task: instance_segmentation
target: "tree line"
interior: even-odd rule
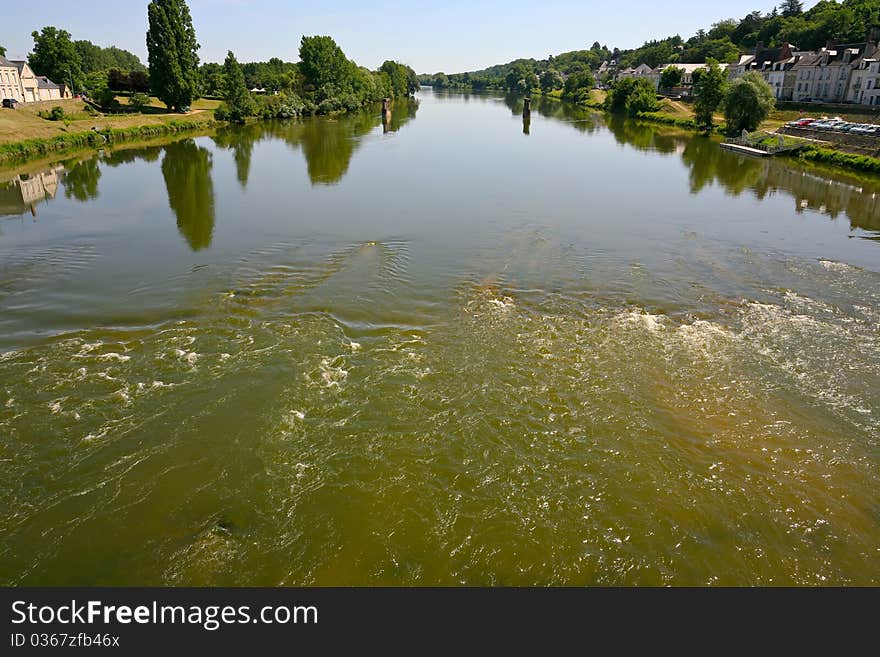
[[[802,0],[784,0],[768,12],[752,11],[741,19],[731,18],[719,21],[686,40],[679,35],[648,41],[638,48],[626,50],[612,49],[595,42],[590,49],[568,52],[544,60],[522,59],[476,71],[453,74],[440,73],[420,75],[420,82],[440,88],[488,88],[523,91],[523,84],[543,79],[546,72],[565,78],[585,70],[596,72],[603,62],[613,60],[622,68],[646,64],[653,68],[665,63],[705,63],[711,58],[723,63],[735,62],[741,53],[754,49],[759,42],[771,48],[788,41],[803,50],[817,50],[829,42],[860,42],[866,39],[869,28],[880,25],[880,0],[822,0],[805,12]],[[598,82],[609,83],[611,78],[606,77]],[[534,83],[531,89],[539,88]]]
[[[37,75],[45,75],[55,82],[71,86],[74,91],[96,95],[108,86],[109,74],[114,71],[114,83],[124,80],[127,86],[134,84],[140,90],[147,85],[146,67],[135,54],[114,46],[104,48],[86,40],[73,40],[71,33],[53,26],[46,26],[40,31],[33,31],[34,47],[27,62]]]

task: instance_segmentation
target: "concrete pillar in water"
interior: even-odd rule
[[[383,98],[382,115],[383,133],[387,133],[390,127],[391,113],[391,98]]]
[[[528,135],[530,134],[530,116],[524,114],[523,119],[523,134]]]
[[[523,113],[523,117],[530,117],[531,111],[531,101],[530,97],[526,97],[524,100]]]

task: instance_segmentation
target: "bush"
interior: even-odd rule
[[[330,114],[338,111],[342,109],[342,105],[340,104],[339,99],[335,97],[326,98],[319,103],[317,107],[317,114]]]
[[[230,121],[230,113],[228,105],[226,103],[222,103],[214,112],[214,116],[215,120],[222,121]]]
[[[150,100],[149,96],[143,93],[135,93],[130,96],[128,101],[128,105],[138,110],[141,110],[149,104]]]
[[[38,116],[44,119],[52,121],[61,121],[65,119],[65,113],[62,107],[58,106],[54,106],[51,110],[47,112],[43,111],[38,112]]]
[[[302,115],[306,113],[306,106],[302,99],[295,94],[291,94],[284,98],[280,107],[277,117],[283,119],[294,118]]]
[[[115,109],[118,105],[115,94],[112,90],[106,88],[100,91],[99,91],[95,99],[100,106],[105,109]]]

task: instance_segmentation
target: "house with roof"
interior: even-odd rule
[[[629,68],[621,70],[618,75],[618,78],[625,78],[629,77],[634,78],[648,78],[651,74],[653,70],[651,67],[643,63],[635,68]]]
[[[796,74],[793,70],[795,64],[799,61],[801,57],[812,53],[797,51],[795,46],[786,42],[776,48],[766,48],[762,42],[758,42],[755,51],[741,55],[737,63],[732,65],[728,69],[731,82],[749,72],[755,72],[761,75],[773,90],[775,98],[779,100],[791,100],[794,92]]]
[[[14,99],[20,102],[25,102],[20,80],[18,67],[11,61],[0,55],[0,99]]]
[[[0,56],[0,95],[4,98],[11,98],[26,103],[56,100],[72,97],[70,91],[66,86],[57,84],[45,76],[37,76],[25,60],[10,60]]]
[[[850,80],[853,71],[860,69],[865,59],[876,58],[879,48],[874,40],[860,43],[842,44],[829,43],[817,53],[802,57],[792,68],[795,74],[793,96],[794,101],[806,101],[810,100],[834,103],[846,102],[851,87]]]
[[[871,57],[862,58],[859,64],[851,73],[850,82],[846,100],[849,102],[872,106],[880,106],[880,52]]]

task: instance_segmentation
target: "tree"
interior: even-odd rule
[[[148,94],[150,91],[150,87],[149,74],[143,70],[132,70],[128,76],[131,89],[134,92],[139,92]]]
[[[107,87],[113,91],[126,92],[131,91],[131,81],[129,75],[124,72],[114,68],[109,71],[107,77]]]
[[[391,96],[397,98],[406,97],[409,93],[409,79],[407,67],[397,62],[388,60],[383,63],[379,70],[387,75],[391,86]]]
[[[773,91],[769,84],[757,72],[749,72],[731,84],[724,100],[724,111],[728,132],[735,134],[743,130],[754,131],[768,117],[775,105],[775,99]]]
[[[72,84],[75,89],[81,87],[83,77],[80,56],[71,39],[70,33],[48,25],[39,32],[31,32],[34,40],[34,49],[28,60],[30,66],[37,75],[47,76],[55,82],[61,84]]]
[[[0,46],[0,56],[6,57],[6,48],[1,45]]]
[[[695,121],[697,126],[707,131],[711,131],[713,124],[713,115],[724,97],[727,83],[725,74],[721,69],[717,61],[709,58],[705,69],[699,69],[694,72],[693,86]]]
[[[782,16],[786,18],[803,15],[803,3],[799,0],[783,0],[781,3],[779,8]]]
[[[232,51],[228,52],[223,68],[225,82],[224,91],[224,96],[227,105],[229,119],[235,122],[243,122],[245,118],[253,114],[255,105],[246,85],[243,72]]]
[[[660,79],[660,88],[669,89],[680,86],[683,79],[683,70],[675,66],[668,66],[662,71]]]
[[[606,107],[610,112],[635,116],[640,113],[654,111],[657,107],[655,90],[651,82],[643,78],[630,78],[619,79],[612,87],[606,98]]]
[[[199,79],[198,67],[199,61],[197,52],[200,47],[197,41],[188,6],[184,0],[151,0],[148,9],[149,29],[147,33],[147,45],[149,57],[150,85],[153,92],[170,109],[177,111],[186,111],[198,95]]]
[[[554,69],[548,69],[543,71],[540,77],[540,85],[542,90],[545,94],[563,87],[564,81],[560,72]]]
[[[583,71],[569,76],[564,83],[562,97],[573,102],[581,102],[589,100],[590,92],[595,85],[595,81],[590,71]]]
[[[330,36],[314,36],[310,37],[302,36],[299,53],[301,62],[299,67],[308,84],[317,89],[327,84],[332,84],[342,88],[350,86],[353,79],[356,66],[348,60],[342,50]]]
[[[145,107],[149,105],[150,97],[143,93],[138,92],[132,94],[129,98],[129,104],[134,110],[138,111],[142,111]]]
[[[509,69],[505,77],[505,88],[511,91],[522,92],[526,92],[526,79],[531,72],[527,66],[522,62],[515,62]]]

